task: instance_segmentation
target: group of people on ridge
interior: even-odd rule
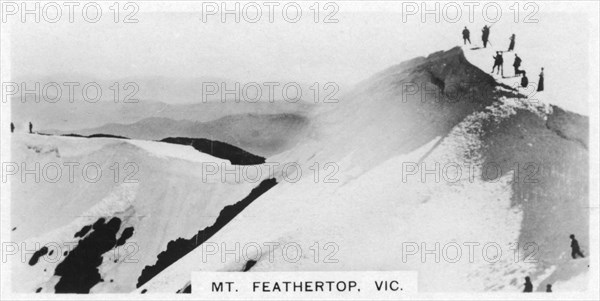
[[[489,41],[489,37],[491,25],[489,28],[486,24],[482,30],[482,39],[484,47],[485,48],[487,48],[487,44]],[[464,43],[465,46],[467,41],[471,44],[470,37],[470,32],[466,26],[465,27],[462,32]],[[511,38],[512,38],[511,44],[509,47],[510,50],[514,49],[514,33]]]
[[[522,61],[520,57],[515,53],[515,58],[513,64],[515,76],[521,76],[521,86],[524,88],[528,87],[529,81],[526,75],[526,71],[519,69]],[[495,70],[497,74],[501,74],[504,78],[503,69],[503,51],[496,51],[496,55],[493,56],[494,62],[493,68],[491,73],[494,73]],[[489,38],[491,26],[485,25],[482,30],[482,37],[483,47],[486,48],[488,43],[491,45]],[[537,89],[538,93],[539,92],[544,90],[544,68],[542,67],[539,75],[539,79]],[[463,40],[465,46],[467,42],[471,45],[470,36],[470,32],[466,26],[465,27],[462,32]],[[510,41],[507,52],[514,51],[516,37],[514,33],[509,38]]]

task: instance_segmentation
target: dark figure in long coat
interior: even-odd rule
[[[471,44],[470,37],[470,32],[467,28],[466,25],[464,29],[462,32],[463,39],[464,43],[465,46],[466,44],[467,40],[468,41],[470,45]]]
[[[525,285],[523,292],[529,293],[527,292],[533,292],[533,286],[532,284],[529,276],[527,276],[526,278],[525,276],[525,280],[524,287]]]
[[[575,235],[571,234],[570,236],[571,240],[572,256],[573,259],[576,259],[577,256],[579,256],[582,258],[584,258],[584,256],[581,251],[578,242],[575,238]]]
[[[487,47],[488,39],[489,41],[490,28],[486,25],[484,25],[484,28],[482,30],[482,39],[484,47],[485,48]]]
[[[514,50],[515,42],[515,34],[512,34],[510,38],[509,37],[510,41],[509,47],[507,51],[509,52]]]
[[[539,73],[539,78],[537,91],[543,91],[544,89],[544,69],[542,66],[541,71],[540,75]]]

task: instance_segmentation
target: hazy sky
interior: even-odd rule
[[[200,3],[178,2],[168,4],[157,2],[138,2],[139,10],[134,17],[140,21],[134,24],[113,21],[113,12],[105,5],[100,23],[86,23],[76,10],[75,23],[69,23],[66,14],[56,23],[19,22],[18,17],[8,16],[8,24],[3,24],[3,34],[9,32],[9,53],[3,36],[3,56],[8,56],[13,75],[30,76],[61,74],[80,74],[106,79],[116,79],[133,76],[197,77],[202,76],[219,77],[244,81],[294,80],[305,82],[326,81],[353,84],[387,67],[417,56],[423,56],[435,51],[446,50],[461,43],[460,32],[465,25],[471,29],[473,42],[480,42],[480,28],[486,23],[480,10],[474,13],[474,22],[469,22],[467,6],[462,6],[460,22],[450,23],[442,19],[436,24],[433,15],[428,16],[427,22],[421,22],[420,15],[406,16],[408,22],[403,22],[402,5],[398,2],[380,2],[378,7],[372,2],[360,5],[353,2],[338,2],[339,10],[334,16],[338,23],[323,23],[322,20],[332,8],[326,9],[320,4],[319,24],[313,21],[314,11],[308,8],[315,2],[309,1],[303,8],[303,16],[298,23],[286,22],[277,10],[274,23],[267,22],[265,2],[257,2],[265,14],[258,23],[234,22],[233,16],[228,16],[228,22],[222,23],[218,16],[208,16],[208,22],[201,22]],[[509,2],[505,4],[502,16],[492,29],[491,41],[506,47],[508,35],[517,32],[517,48],[526,46],[540,50],[539,56],[548,57],[548,73],[566,73],[576,79],[585,78],[589,69],[588,48],[591,33],[597,33],[590,25],[589,20],[597,10],[587,15],[584,4],[542,4],[534,17],[540,21],[536,24],[522,22],[530,10],[520,7],[519,23],[514,23],[514,12],[509,9]],[[131,10],[122,8],[118,18],[123,19]],[[555,13],[568,10],[576,13],[570,15]],[[247,16],[254,16],[251,10]]]

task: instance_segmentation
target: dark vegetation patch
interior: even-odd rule
[[[242,271],[245,272],[249,271],[249,270],[258,262],[254,260],[251,260],[247,261]]]
[[[205,228],[189,239],[181,238],[169,242],[166,250],[158,254],[156,263],[152,266],[146,266],[138,279],[137,287],[140,287],[169,266],[184,256],[209,239],[256,199],[261,195],[277,184],[276,179],[268,179],[261,182],[258,187],[254,188],[246,198],[232,205],[225,206],[221,211],[214,224]]]
[[[121,236],[117,241],[116,246],[120,246],[124,245],[127,240],[128,239],[132,236],[134,232],[134,228],[132,227],[127,227],[123,232]]]
[[[35,292],[38,293],[42,291],[42,288],[40,287],[38,287]]]
[[[117,135],[105,134],[94,134],[92,135],[87,136],[87,138],[108,138],[125,139],[130,139],[127,137]]]
[[[96,230],[103,226],[105,223],[105,218],[99,218],[92,226],[94,230]]]
[[[89,138],[106,138],[125,139],[130,139],[127,137],[117,135],[105,134],[100,134],[86,135],[88,136],[71,133],[72,134],[64,134],[59,136],[63,136],[70,137]]]
[[[47,254],[48,252],[48,248],[45,246],[35,252],[32,256],[29,262],[29,265],[32,266],[36,264],[39,260],[39,258]]]
[[[97,268],[102,262],[102,255],[117,246],[117,242],[123,238],[125,233],[118,239],[116,237],[121,225],[121,219],[114,217],[106,223],[104,218],[99,219],[90,227],[94,230],[84,238],[80,240],[78,244],[60,264],[58,264],[55,270],[55,275],[61,277],[55,288],[55,293],[89,293],[90,289],[99,282],[103,281]],[[133,230],[128,235],[130,237]]]
[[[219,158],[228,160],[235,165],[256,165],[265,163],[265,158],[252,154],[242,149],[229,144],[217,141],[213,141],[208,139],[200,138],[169,137],[159,141],[168,143],[185,145],[189,145],[201,152],[206,153]]]
[[[191,286],[191,282],[189,282],[182,288],[180,289],[175,293],[180,294],[191,294],[191,290],[192,290]]]
[[[85,225],[81,230],[76,233],[75,232],[74,238],[80,237],[84,237],[92,228],[92,226],[90,225]]]
[[[235,165],[256,165],[266,163],[266,158],[253,154],[242,149],[227,143],[201,138],[169,137],[159,141],[173,144],[188,145],[201,152],[206,153],[219,158],[228,160]],[[128,139],[128,137],[106,134],[95,134],[86,136],[78,134],[71,133],[69,134],[63,134],[59,136],[86,138],[105,138]],[[43,135],[51,135],[49,134],[39,133]]]

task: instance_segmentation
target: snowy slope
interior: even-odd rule
[[[286,260],[281,249],[275,250],[273,263],[264,253],[252,271],[293,270],[418,270],[426,281],[420,282],[420,290],[481,290],[494,286],[510,286],[511,280],[527,273],[528,267],[515,264],[519,271],[499,278],[481,276],[490,275],[493,270],[501,274],[510,263],[511,256],[504,259],[507,263],[492,266],[478,260],[477,264],[470,264],[463,259],[459,264],[422,263],[420,257],[411,257],[407,263],[402,263],[402,242],[426,243],[431,247],[437,242],[446,242],[495,241],[504,245],[517,239],[521,214],[518,209],[510,210],[510,192],[505,179],[494,185],[485,185],[481,183],[451,186],[437,183],[402,182],[400,174],[403,162],[415,162],[427,151],[426,147],[411,154],[394,158],[348,183],[332,184],[314,184],[310,178],[299,183],[282,185],[265,194],[259,202],[250,207],[238,219],[209,241],[228,245],[276,242],[283,246],[287,243],[298,243],[306,253],[298,263],[292,263]],[[150,292],[176,291],[188,283],[191,271],[209,270],[224,271],[241,270],[246,262],[237,262],[232,258],[224,263],[219,256],[209,256],[206,263],[200,260],[203,250],[199,248],[144,287]],[[333,258],[340,262],[334,263],[315,263],[312,254],[307,251],[315,242],[322,244],[333,243],[340,249]],[[494,200],[491,206],[482,202],[481,198]],[[476,211],[478,216],[467,220],[464,216],[472,216]],[[439,152],[432,156],[445,154],[441,147]],[[473,274],[473,278],[464,278],[465,274]],[[264,218],[254,218],[258,214],[263,214]]]
[[[223,207],[243,199],[258,184],[237,181],[232,177],[225,178],[203,177],[203,164],[216,164],[233,170],[230,162],[200,153],[191,147],[155,142],[128,140],[75,138],[17,134],[13,136],[12,161],[30,164],[39,162],[41,166],[56,164],[63,166],[63,176],[54,184],[42,178],[38,184],[31,175],[24,183],[17,178],[9,180],[12,186],[12,240],[18,244],[25,243],[29,250],[35,250],[37,242],[41,247],[49,243],[58,247],[52,256],[44,257],[35,265],[28,264],[34,252],[18,254],[9,258],[14,269],[13,287],[16,292],[33,292],[39,288],[44,292],[52,292],[59,279],[54,273],[57,265],[64,261],[67,255],[58,253],[70,250],[68,244],[73,243],[73,248],[79,245],[85,237],[74,237],[84,226],[91,225],[103,218],[107,221],[114,217],[120,218],[121,225],[118,229],[117,238],[129,227],[133,227],[133,234],[126,244],[102,254],[102,264],[98,267],[103,281],[93,287],[92,292],[128,292],[134,289],[137,278],[145,265],[153,264],[157,254],[172,240],[193,235],[196,230],[213,224]],[[81,167],[86,164],[99,164],[103,175],[100,180],[94,183],[84,180]],[[70,183],[64,162],[75,162],[81,164],[75,169],[74,178]],[[119,178],[115,177],[113,166],[119,164]],[[89,173],[91,179],[95,176],[93,168]],[[125,167],[128,162],[135,166]]]
[[[520,291],[523,276],[530,275],[537,288],[548,282],[572,291],[583,289],[576,281],[586,281],[586,263],[568,261],[568,234],[576,232],[585,251],[588,245],[587,172],[587,118],[544,104],[527,101],[489,75],[476,57],[488,50],[465,51],[457,47],[395,65],[362,82],[337,104],[320,107],[307,114],[313,131],[290,143],[291,147],[267,159],[267,163],[277,163],[274,176],[265,171],[269,164],[257,166],[262,172],[255,181],[221,178],[222,172],[206,180],[206,163],[236,169],[227,162],[195,151],[192,147],[147,141],[100,138],[91,139],[17,134],[13,140],[13,161],[33,163],[97,162],[108,176],[93,184],[77,179],[71,184],[65,176],[57,183],[12,181],[13,241],[29,243],[70,242],[89,249],[91,239],[125,240],[122,247],[136,244],[135,263],[112,244],[105,250],[96,250],[100,265],[64,271],[65,258],[53,263],[43,258],[33,265],[27,264],[34,254],[26,254],[24,263],[13,257],[13,288],[20,292],[53,292],[61,281],[91,276],[90,292],[119,292],[174,293],[188,286],[192,271],[242,271],[250,258],[260,257],[250,271],[343,270],[417,270],[420,291]],[[441,247],[458,244],[464,253],[454,262],[416,255],[403,258],[406,244],[432,249],[438,242]],[[223,213],[256,193],[255,189],[272,175],[278,183],[252,201],[237,216]],[[207,245],[230,249],[257,244],[263,248],[247,248],[243,257],[205,254]],[[515,163],[538,163],[538,183],[523,183],[525,168],[510,169]],[[482,256],[482,246],[492,243],[502,249],[502,256],[492,262]],[[515,256],[515,243],[521,248],[530,241],[540,246],[534,261],[523,250]],[[128,161],[137,165],[136,182],[123,183]],[[303,252],[298,260],[289,260],[286,245],[296,243]],[[472,97],[451,101],[446,98],[451,86]],[[437,175],[408,172],[407,165],[432,170],[438,164]],[[480,244],[472,261],[467,257],[465,243]],[[202,245],[203,231],[219,223],[213,236]],[[490,178],[481,174],[492,164],[502,170]],[[122,175],[115,183],[111,167],[118,161]],[[455,179],[452,166],[460,166],[463,172]],[[218,220],[227,214],[234,219],[227,223]],[[310,249],[317,243],[320,251],[318,256]],[[270,243],[280,244],[271,250],[264,246]],[[80,231],[95,224],[93,231]],[[411,91],[414,86],[428,90]]]
[[[462,58],[462,51],[454,49],[447,52],[416,59],[388,69],[366,81],[357,90],[354,98],[341,101],[339,107],[331,108],[315,117],[322,130],[313,135],[313,140],[268,160],[278,162],[293,161],[302,163],[304,175],[297,183],[281,183],[263,195],[209,241],[217,245],[234,246],[277,242],[281,246],[297,242],[304,252],[299,262],[289,262],[281,248],[262,255],[251,271],[342,270],[416,270],[420,273],[419,290],[424,291],[522,291],[522,277],[529,275],[538,288],[559,278],[584,277],[585,263],[573,268],[566,257],[568,250],[568,232],[581,233],[580,243],[587,246],[587,175],[581,171],[587,168],[587,143],[549,125],[548,120],[555,120],[557,108],[520,99],[509,88],[497,86]],[[191,271],[242,271],[247,260],[205,255],[205,248],[199,247],[138,290],[145,292],[175,292],[189,285]],[[418,256],[403,260],[402,243],[415,243],[433,248],[436,242],[442,246],[454,243],[494,243],[502,248],[502,257],[492,264],[480,255],[470,262],[464,254],[458,262],[423,260]],[[420,93],[404,102],[398,101],[403,90],[402,82],[431,83],[443,91],[444,84],[462,80],[480,84],[465,88],[488,92],[488,98],[480,97],[473,103],[420,103]],[[403,167],[407,164],[423,163],[431,169],[436,163],[474,166],[473,176],[469,176],[464,169],[459,181],[435,180],[433,175],[423,181],[419,174],[404,179]],[[315,162],[334,162],[340,169],[335,175],[339,183],[315,183],[309,168]],[[538,183],[523,185],[515,173],[523,173],[523,169],[510,170],[511,163],[537,162],[544,167]],[[335,243],[337,263],[326,263],[308,250],[316,241],[321,245]],[[528,242],[535,242],[539,248],[539,255],[532,260],[530,252],[521,251],[515,258],[514,249],[516,242],[521,249]],[[503,171],[491,179],[482,177],[482,169],[491,163],[499,165]],[[573,115],[573,119],[583,120],[581,131],[587,131],[585,117]],[[562,285],[566,289],[581,290],[585,287]],[[559,232],[550,225],[565,226]]]
[[[574,201],[584,208],[588,206],[587,185],[582,182],[587,180],[587,163],[589,159],[586,152],[580,153],[572,148],[559,144],[548,146],[544,142],[534,146],[527,142],[531,152],[543,153],[545,147],[552,147],[553,151],[549,152],[550,158],[539,155],[536,159],[541,166],[542,182],[532,187],[521,188],[518,193],[525,202],[533,200],[533,209],[529,215],[532,221],[526,223],[528,229],[522,229],[526,233],[536,230],[539,235],[537,239],[546,235],[544,244],[540,244],[540,250],[544,259],[538,267],[547,271],[540,280],[539,291],[544,291],[546,284],[552,284],[555,291],[561,291],[563,285],[565,291],[582,291],[588,286],[586,277],[589,261],[572,262],[568,248],[558,249],[560,245],[566,245],[568,235],[579,232],[588,233],[589,221],[589,212],[583,209],[576,213],[560,204],[565,201]],[[586,113],[584,100],[569,96],[570,91],[581,90],[582,81],[573,81],[576,70],[571,69],[549,74],[547,64],[556,65],[555,60],[549,58],[539,45],[534,47],[533,37],[527,36],[528,31],[520,31],[523,44],[512,52],[504,52],[504,75],[490,73],[496,81],[516,89],[523,94],[521,99],[509,99],[512,108],[529,108],[525,111],[543,111],[541,115],[547,127],[573,143],[579,142],[587,151],[589,131],[588,118],[566,111],[554,105],[562,105]],[[480,48],[481,41],[477,41],[474,47],[468,45],[463,47],[466,56],[471,63],[486,71],[491,71],[495,51],[504,51],[503,45]],[[513,61],[515,52],[525,61],[519,69],[526,70],[530,85],[526,88],[521,87],[521,77],[514,75]],[[546,211],[562,212],[571,217],[555,220],[545,218]],[[545,66],[545,91],[537,91],[540,69]],[[573,44],[565,46],[560,52],[580,53]],[[557,171],[564,174],[553,181],[550,174]],[[517,127],[523,127],[523,117],[515,118]],[[560,157],[563,162],[554,162],[550,165],[545,161]],[[565,186],[562,190],[551,189],[552,185]],[[561,203],[551,201],[546,205],[544,199],[558,199]],[[522,193],[529,188],[535,189],[535,193]],[[525,241],[531,241],[532,235],[524,234],[530,238]],[[499,34],[508,34],[506,29]],[[513,161],[524,161],[522,157]],[[569,116],[565,121],[563,115]],[[577,93],[585,94],[585,90]],[[555,128],[556,123],[561,129]],[[555,167],[564,164],[562,168]],[[517,129],[512,125],[511,130]],[[588,246],[587,237],[584,237]]]

